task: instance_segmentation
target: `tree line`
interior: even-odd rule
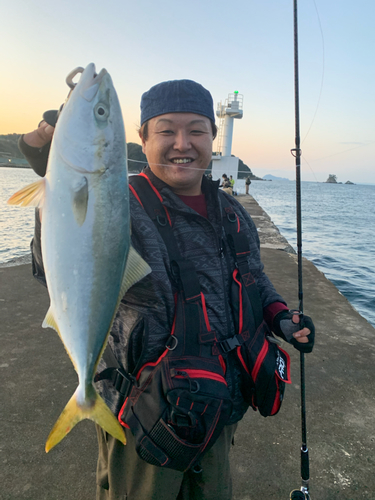
[[[17,159],[25,160],[24,156],[18,148],[18,141],[21,134],[12,133],[14,134],[0,135],[0,162],[4,163],[11,159],[15,164]],[[131,142],[127,143],[128,157],[128,168],[129,172],[140,172],[147,163],[146,157],[142,150],[142,146],[136,143]],[[259,179],[252,172],[250,168],[239,158],[238,178],[243,179],[249,176],[254,180]],[[206,172],[209,173],[212,168],[212,161]]]

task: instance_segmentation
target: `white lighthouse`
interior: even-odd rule
[[[219,127],[217,146],[217,151],[212,158],[212,174],[214,179],[220,178],[225,172],[228,177],[232,174],[233,179],[237,180],[239,158],[231,156],[233,133],[234,119],[241,119],[243,116],[243,95],[236,92],[229,94],[223,105],[222,102],[218,103],[216,114],[219,118],[218,129]]]

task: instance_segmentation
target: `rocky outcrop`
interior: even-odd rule
[[[336,183],[337,185],[337,176],[335,175],[329,174],[329,176],[327,180],[326,179],[326,183]]]

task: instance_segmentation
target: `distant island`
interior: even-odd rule
[[[329,176],[327,180],[325,181],[326,183],[337,184],[342,184],[342,182],[337,182],[337,176],[332,174],[329,174]],[[348,180],[345,184],[354,185],[354,183]]]
[[[287,178],[279,177],[271,175],[272,174],[268,174],[262,177],[264,178],[262,179],[270,181],[274,180],[283,181],[291,181]]]

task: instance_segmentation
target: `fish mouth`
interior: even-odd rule
[[[105,75],[108,74],[107,70],[104,68],[103,68],[98,75],[95,71],[95,64],[94,66],[93,83],[94,84],[100,84]]]
[[[100,86],[103,80],[108,74],[107,70],[104,68],[98,73],[96,72],[95,63],[90,63],[85,69],[81,68],[82,67],[77,68],[70,73],[67,78],[67,82],[70,87],[75,89],[76,93],[78,89],[78,91],[83,98],[87,101],[92,101],[97,93]],[[79,73],[81,74],[79,81],[75,84],[72,79]]]

